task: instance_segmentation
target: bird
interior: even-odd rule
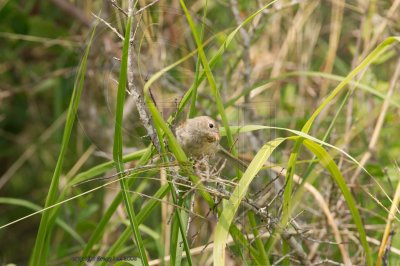
[[[197,161],[207,157],[211,159],[217,156],[221,157],[227,160],[242,171],[246,170],[248,166],[245,162],[235,157],[228,151],[219,144],[220,139],[220,135],[218,123],[215,120],[208,116],[199,116],[186,120],[174,129],[176,138],[187,156],[188,155]],[[105,177],[99,177],[86,180],[74,184],[75,187],[90,181],[107,179],[117,176],[115,175]]]
[[[176,128],[175,132],[178,142],[186,154],[194,158],[200,158],[206,156],[214,156],[218,148],[220,138],[219,129],[218,125],[215,120],[210,117],[206,116],[199,116],[194,118],[188,119],[183,123]]]
[[[248,166],[246,163],[235,157],[228,151],[219,144],[220,138],[219,127],[217,122],[209,116],[200,116],[188,119],[178,126],[175,130],[175,134],[178,142],[187,155],[195,159],[200,159],[206,157],[212,158],[216,156],[221,157],[238,166],[242,171],[246,170]]]

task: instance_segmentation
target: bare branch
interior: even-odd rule
[[[92,14],[93,16],[108,27],[111,30],[122,40],[124,40],[124,38],[115,28],[111,26],[112,25],[100,17],[93,13]]]
[[[133,38],[132,40],[131,38],[128,50],[128,67],[127,71],[128,83],[128,89],[135,100],[140,119],[148,134],[153,144],[156,148],[159,153],[161,153],[161,149],[159,141],[157,136],[152,117],[144,100],[144,96],[143,92],[139,87],[134,85],[134,72],[133,70],[134,62],[133,58],[134,52]],[[134,36],[136,32],[134,25],[134,20],[132,16],[130,36]],[[133,1],[129,1],[129,15],[133,14]]]
[[[119,6],[118,5],[116,2],[116,0],[108,0],[111,4],[112,5],[127,17],[128,15],[128,13]]]
[[[142,12],[146,9],[155,4],[160,1],[158,0],[156,0],[143,7],[136,12],[135,11],[135,15],[137,15]]]

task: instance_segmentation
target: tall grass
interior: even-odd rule
[[[58,191],[59,181],[63,165],[65,155],[68,148],[70,138],[82,92],[84,83],[88,57],[92,41],[96,30],[94,28],[83,58],[79,68],[70,103],[68,110],[61,147],[56,166],[51,182],[44,208],[46,208],[56,203]],[[50,234],[54,225],[55,219],[57,215],[58,208],[53,210],[44,212],[41,219],[36,240],[30,261],[30,265],[42,265],[46,264],[47,257],[48,255]]]
[[[133,265],[247,265],[364,264],[398,263],[398,255],[393,255],[399,246],[400,238],[389,233],[400,219],[395,215],[400,191],[391,187],[392,179],[397,184],[398,169],[393,161],[399,153],[396,135],[399,105],[397,94],[389,100],[386,92],[392,75],[392,61],[399,55],[394,47],[400,41],[400,37],[379,38],[380,34],[395,31],[390,21],[382,20],[380,26],[372,29],[372,14],[384,14],[379,8],[386,8],[390,16],[396,9],[395,4],[383,7],[372,1],[365,12],[363,4],[300,2],[273,1],[263,4],[231,0],[228,7],[220,2],[179,0],[174,10],[155,2],[147,6],[138,0],[137,14],[126,16],[119,10],[127,7],[124,1],[110,3],[107,24],[98,36],[93,29],[77,73],[56,164],[43,208],[31,201],[14,197],[0,197],[0,203],[12,206],[22,206],[42,215],[29,261],[30,265],[71,264],[73,258],[81,258],[76,264],[85,265],[90,257],[116,258],[128,255],[134,257],[136,261],[124,261]],[[187,157],[173,133],[179,119],[198,115],[210,115],[220,122],[221,143],[236,157],[249,163],[244,173],[224,161],[200,162]],[[80,152],[94,140],[84,125],[110,119],[114,129],[109,141],[110,160],[81,156]],[[151,115],[159,146],[155,148],[126,92],[128,70],[134,72],[136,88],[143,91],[144,101]],[[95,65],[111,59],[111,54],[97,52],[102,43],[118,45],[107,47],[117,54],[119,67],[107,72],[111,78],[105,82],[103,70]],[[85,167],[68,180],[64,180],[63,171],[76,160],[76,164]],[[387,104],[386,129],[376,122],[382,101]],[[20,221],[32,219],[31,215],[0,224],[0,230],[11,230]],[[383,141],[377,145],[368,140],[373,127],[375,132],[380,130]],[[128,69],[129,49],[135,49],[137,66]],[[103,88],[107,95],[107,108],[97,101],[97,92]],[[161,103],[177,97],[173,112],[169,112]],[[95,108],[91,122],[78,114],[78,105],[87,116]],[[100,107],[92,107],[83,92],[88,93]],[[116,31],[124,32],[122,41],[109,35]],[[359,160],[367,151],[373,153],[371,161]],[[104,134],[99,123],[93,135]],[[175,48],[167,49],[165,35]],[[348,32],[346,26],[358,33],[356,38]],[[360,23],[361,32],[352,27],[354,23]],[[136,150],[129,154],[125,150],[128,145]],[[262,108],[267,103],[274,106],[268,111]],[[78,115],[80,126],[73,130]],[[246,112],[244,124],[239,118]]]

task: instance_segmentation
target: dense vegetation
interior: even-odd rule
[[[208,1],[204,0],[134,1],[91,0],[11,1],[0,1],[0,260],[1,264],[66,265],[84,264],[94,258],[116,262],[149,265],[340,265],[396,265],[400,263],[400,239],[398,234],[400,189],[398,160],[400,153],[399,49],[400,35],[399,1],[245,1],[240,0]],[[200,115],[212,116],[220,124],[221,145],[249,165],[246,170],[219,159],[189,159],[174,138],[173,131],[186,118]],[[99,177],[114,177],[86,182],[80,182]]]

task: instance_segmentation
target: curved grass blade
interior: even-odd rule
[[[254,178],[263,166],[265,162],[269,157],[277,146],[278,146],[286,139],[282,138],[278,138],[265,144],[258,152],[243,175],[234,191],[233,192],[229,200],[223,200],[223,209],[218,221],[215,233],[213,256],[214,265],[225,265],[225,248],[228,235],[234,216],[239,206],[241,201],[245,195],[250,184]]]
[[[265,87],[272,83],[276,81],[284,80],[289,77],[296,77],[300,76],[313,77],[323,78],[331,80],[336,81],[342,82],[346,77],[341,76],[328,73],[321,72],[315,71],[295,71],[293,72],[289,72],[267,80],[260,82],[249,88],[244,89],[240,94],[232,98],[226,102],[225,106],[226,108],[235,104],[240,98],[254,90],[261,89],[259,88]],[[385,99],[386,95],[380,92],[374,88],[360,82],[351,80],[347,83],[353,86],[371,94],[377,97],[378,99],[383,100]],[[390,105],[397,108],[400,108],[400,103],[394,99],[390,99]]]
[[[343,154],[360,167],[370,176],[373,177],[365,168],[361,166],[359,162],[354,158],[343,150],[323,141],[317,139],[303,132],[284,128],[266,126],[258,125],[249,125],[241,127],[231,127],[232,131],[238,133],[264,129],[269,129],[284,130],[292,133],[298,135],[297,137],[289,137],[288,139],[296,140],[301,139],[308,148],[321,160],[321,158],[325,158],[329,163],[325,165],[330,172],[340,188],[348,204],[357,228],[359,232],[360,238],[364,249],[366,253],[366,258],[368,262],[368,256],[372,256],[371,255],[368,244],[366,241],[366,236],[364,228],[361,219],[354,201],[348,188],[344,181],[344,179],[341,174],[333,160],[325,150],[320,146],[323,145],[334,149],[338,151]],[[273,243],[273,242],[269,241],[266,248],[268,251]],[[384,190],[375,179],[374,179],[383,192]],[[320,144],[319,146],[316,143]]]
[[[199,55],[201,59],[205,74],[207,78],[216,102],[218,111],[222,121],[227,136],[228,144],[231,148],[231,153],[236,156],[236,150],[234,146],[234,141],[232,135],[230,131],[228,120],[225,112],[225,108],[220,94],[217,88],[216,84],[211,68],[211,61],[209,62],[205,54],[201,40],[197,33],[196,26],[195,28],[194,22],[188,11],[186,6],[183,0],[180,0],[181,5],[185,13],[188,22],[196,42],[198,49]],[[249,22],[254,19],[254,17],[260,13],[271,5],[277,1],[272,1],[258,10],[250,16],[237,27],[236,27],[234,31],[229,34],[223,45],[214,58],[217,58],[219,54],[222,54],[239,30],[245,25]]]
[[[311,152],[319,158],[321,164],[330,172],[332,177],[340,189],[342,194],[346,201],[349,208],[355,224],[359,234],[359,237],[365,253],[367,264],[372,262],[372,257],[369,246],[367,241],[366,234],[362,220],[356,204],[354,199],[337,165],[330,156],[328,152],[319,145],[309,140],[305,139],[303,143]]]
[[[310,140],[319,144],[333,149],[344,155],[362,169],[363,172],[373,179],[376,184],[385,195],[390,202],[391,200],[389,196],[383,188],[381,184],[374,178],[372,174],[353,157],[345,151],[333,145],[321,140],[301,131],[286,128],[269,126],[257,125],[246,125],[244,126],[231,126],[232,131],[236,134],[253,131],[257,130],[268,129],[272,129],[277,130],[286,131],[303,138]],[[294,139],[298,140],[298,137],[294,136],[295,137],[288,137],[288,139]],[[222,128],[220,134],[224,136],[224,131]]]
[[[58,157],[56,166],[53,175],[44,208],[46,208],[55,204],[57,200],[57,194],[61,172],[62,171],[63,163],[73,127],[84,83],[88,55],[96,29],[96,26],[92,32],[89,42],[79,68],[77,77],[74,84],[73,92],[69,106],[67,117],[62,140],[60,153]],[[30,260],[30,265],[45,265],[48,252],[48,245],[46,245],[46,238],[48,242],[50,238],[48,234],[49,230],[47,229],[53,226],[54,219],[50,218],[54,215],[50,212],[43,212],[39,227],[37,236]]]
[[[114,161],[107,161],[109,162],[102,163],[95,166],[85,171],[80,173],[71,179],[68,184],[69,186],[73,186],[79,183],[94,177],[102,174],[114,168]],[[147,149],[143,149],[124,156],[123,156],[122,160],[124,163],[139,159],[145,154],[148,149],[147,147]]]
[[[216,102],[218,111],[221,117],[226,133],[228,140],[228,144],[232,149],[232,154],[236,156],[236,151],[234,147],[234,141],[231,133],[230,133],[228,121],[225,111],[223,102],[215,81],[214,77],[212,73],[211,68],[204,51],[202,42],[200,38],[197,33],[196,27],[192,18],[189,13],[185,4],[183,0],[180,0],[181,6],[185,14],[190,27],[198,48],[198,53],[205,71],[206,76],[209,82],[211,90]]]
[[[366,57],[354,70],[350,72],[342,82],[334,89],[320,106],[316,110],[307,121],[303,127],[301,131],[305,133],[308,133],[315,119],[319,114],[336,96],[350,81],[354,77],[374,60],[380,55],[384,52],[395,42],[400,42],[400,37],[390,37],[385,40]],[[284,193],[284,199],[283,210],[280,225],[286,225],[288,221],[290,215],[291,209],[291,201],[293,177],[296,164],[297,160],[297,156],[303,143],[304,138],[299,138],[296,142],[294,149],[290,156],[289,161],[287,174],[285,179],[286,185]],[[368,247],[363,245],[366,249],[366,262],[368,266],[372,265],[372,257]],[[266,248],[268,252],[269,252],[275,243],[276,238],[272,237],[267,241]],[[273,234],[274,237],[277,234]]]
[[[191,103],[189,111],[189,118],[191,118],[195,116],[197,109],[196,109],[197,89],[201,82],[199,77],[201,60],[198,56],[197,58],[195,76],[193,86],[193,90],[191,94]],[[200,34],[200,42],[203,42],[206,17],[207,13],[208,4],[208,0],[206,0],[206,1],[203,13],[203,17]]]
[[[396,42],[400,42],[400,37],[389,37],[381,43],[353,70],[344,78],[342,82],[340,82],[338,86],[334,89],[324,101],[315,111],[311,116],[303,127],[302,132],[308,133],[311,127],[314,120],[325,107],[335,98],[337,94],[341,92],[346,85],[359,73],[372,62],[376,59],[388,49],[392,44]]]

